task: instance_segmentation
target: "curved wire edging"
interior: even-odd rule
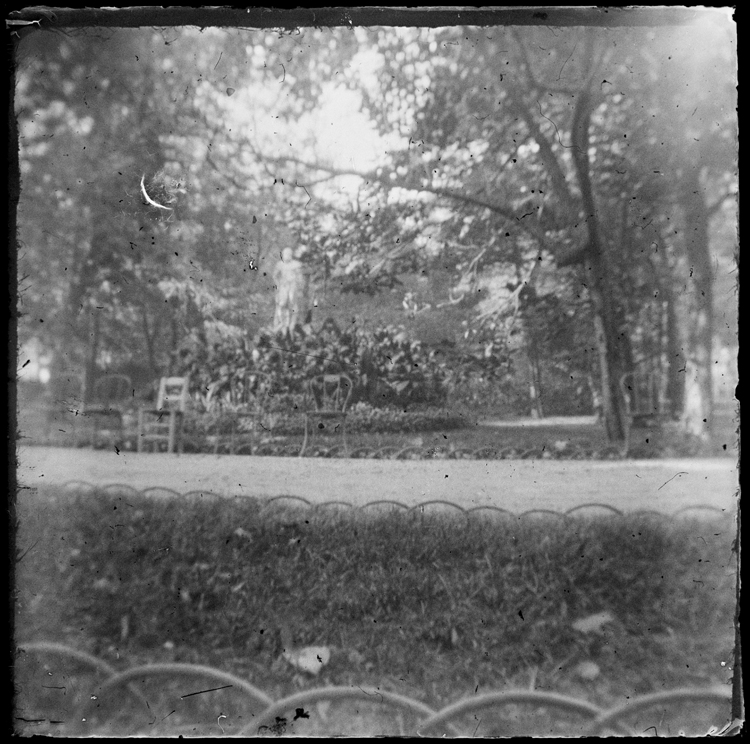
[[[491,706],[501,707],[510,704],[525,703],[539,707],[553,707],[577,713],[589,719],[597,719],[607,713],[602,709],[585,701],[555,693],[519,690],[513,691],[490,692],[470,698],[463,699],[446,707],[422,723],[419,728],[420,734],[460,716]]]
[[[590,502],[573,507],[569,509],[564,514],[568,516],[577,511],[587,509],[600,508],[611,512],[618,516],[623,516],[624,512],[610,505],[598,502]]]
[[[671,514],[650,509],[641,509],[625,512],[615,507],[602,502],[587,502],[570,508],[565,511],[543,508],[530,509],[520,513],[490,504],[466,507],[451,501],[438,499],[428,500],[411,505],[393,499],[380,499],[357,505],[344,500],[332,500],[315,503],[304,497],[290,494],[256,499],[265,507],[281,502],[297,503],[305,508],[315,510],[337,506],[359,511],[363,511],[380,506],[393,506],[410,513],[434,505],[448,506],[468,516],[484,511],[496,512],[505,516],[519,519],[535,515],[546,515],[564,519],[568,519],[587,509],[601,509],[619,517],[655,517],[659,519],[680,517],[691,512],[706,512],[714,516],[729,518],[733,515],[729,510],[708,504],[695,504],[682,507]],[[83,481],[70,481],[61,485],[64,491],[71,494],[79,490],[88,495],[100,491],[110,496],[149,496],[153,492],[162,495],[190,498],[231,499],[229,494],[198,490],[181,493],[169,488],[151,487],[141,490],[122,484],[115,484],[99,486]]]
[[[396,500],[383,499],[370,502],[359,507],[358,508],[362,510],[368,509],[372,507],[383,506],[388,506],[397,507],[404,510],[408,512],[410,509],[409,505],[403,503]]]
[[[344,501],[340,500],[331,500],[316,504],[314,509],[321,509],[333,507],[343,507],[353,509],[354,505],[349,502]]]
[[[119,672],[105,662],[89,654],[56,642],[41,641],[18,644],[18,650],[28,653],[46,653],[66,656],[88,666],[99,673],[108,675],[98,688],[96,696],[90,696],[77,706],[73,720],[76,727],[85,722],[90,711],[122,684],[149,710],[148,702],[137,683],[148,677],[200,677],[214,680],[242,694],[264,707],[257,717],[240,730],[238,736],[255,736],[274,725],[286,711],[300,709],[312,703],[324,701],[366,700],[372,703],[388,705],[416,715],[418,719],[415,733],[422,735],[430,730],[432,735],[441,728],[456,737],[462,734],[455,724],[455,719],[485,708],[520,704],[572,713],[585,719],[582,736],[596,736],[607,730],[629,733],[624,719],[656,705],[669,705],[689,702],[732,703],[732,691],[715,687],[703,689],[684,688],[648,694],[631,699],[625,704],[608,709],[602,708],[585,700],[553,692],[530,690],[512,690],[494,691],[461,699],[438,710],[409,696],[371,686],[331,686],[314,688],[295,693],[276,701],[265,692],[248,681],[234,674],[210,666],[186,663],[158,663],[141,665]]]
[[[165,496],[168,498],[172,498],[176,496],[182,496],[179,492],[173,489],[166,487],[150,487],[142,490],[140,493],[144,496],[157,496],[161,497]],[[186,494],[184,495],[188,496],[191,494]]]
[[[516,515],[515,513],[507,509],[506,509],[492,505],[482,505],[480,506],[473,507],[467,510],[467,514],[471,515],[483,511],[489,511],[496,512],[504,516],[515,517]]]
[[[106,662],[92,655],[61,643],[46,641],[29,642],[17,645],[18,650],[27,653],[39,654],[46,653],[69,657],[95,670],[110,679],[118,675],[118,671]],[[147,700],[135,686],[128,684],[128,688],[144,706],[148,705]]]
[[[232,498],[222,493],[216,493],[212,491],[198,489],[189,491],[180,495],[184,498],[196,498],[203,499],[203,498],[215,500],[219,499]]]
[[[182,663],[157,663],[138,666],[116,674],[105,681],[98,691],[98,700],[102,700],[105,694],[110,692],[118,686],[135,684],[137,680],[147,677],[166,676],[188,676],[209,678],[237,689],[260,704],[266,709],[274,704],[274,700],[264,692],[245,680],[237,676],[210,666]],[[75,720],[85,720],[89,709],[93,706],[93,701],[89,699],[82,704]]]
[[[697,511],[710,511],[723,516],[726,514],[726,510],[721,508],[710,505],[690,505],[682,507],[675,512],[674,512],[672,516],[676,517],[688,512]]]
[[[279,495],[281,496],[272,497],[268,499],[263,500],[265,505],[269,505],[276,502],[283,501],[297,501],[302,503],[309,507],[314,507],[314,505],[307,499],[303,497],[292,495]]]
[[[542,508],[538,508],[525,511],[518,515],[518,519],[534,515],[546,515],[565,520],[569,519],[567,512],[562,512],[550,509]]]
[[[718,689],[700,690],[685,688],[675,690],[659,692],[632,699],[620,706],[600,713],[584,735],[589,736],[599,735],[605,728],[625,717],[644,710],[661,703],[689,702],[694,701],[725,702],[731,702],[732,696],[731,691]]]
[[[63,656],[67,656],[93,668],[97,671],[108,676],[112,676],[117,674],[117,670],[106,662],[90,654],[60,643],[48,641],[35,641],[37,642],[23,643],[18,644],[17,649],[25,653],[44,653],[57,654]]]
[[[142,492],[128,484],[116,483],[103,486],[101,490],[111,496],[126,496],[126,497],[142,495]]]
[[[273,704],[262,713],[256,722],[249,724],[239,732],[240,737],[258,733],[262,729],[267,727],[275,721],[276,717],[288,710],[299,708],[306,704],[329,700],[328,701],[365,698],[369,702],[385,703],[430,718],[437,716],[435,711],[425,704],[401,694],[371,687],[360,687],[333,686],[303,691],[289,696]],[[377,696],[378,700],[371,700]],[[250,730],[251,725],[255,731]]]
[[[448,506],[459,511],[464,514],[467,513],[465,508],[453,502],[446,500],[435,499],[419,503],[409,508],[409,512],[415,512],[418,510],[423,511],[426,506],[439,505]]]

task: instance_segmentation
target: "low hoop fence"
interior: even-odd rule
[[[147,663],[118,669],[92,655],[56,642],[38,641],[17,645],[15,664],[17,699],[16,731],[69,735],[229,735],[248,736],[292,734],[301,735],[425,735],[429,736],[524,735],[594,736],[617,735],[701,735],[726,733],[732,725],[732,691],[730,687],[680,688],[635,696],[607,708],[574,696],[534,689],[499,690],[468,695],[440,708],[392,688],[394,684],[317,686],[277,698],[239,675],[198,663]]]
[[[270,508],[274,506],[295,507],[321,512],[335,508],[364,513],[387,509],[401,511],[405,513],[451,513],[469,518],[482,516],[517,519],[548,516],[552,518],[569,520],[578,517],[594,516],[627,517],[639,516],[644,518],[665,519],[693,518],[716,519],[730,518],[734,515],[725,509],[711,505],[698,503],[684,506],[671,513],[648,509],[623,510],[603,502],[586,502],[564,510],[539,508],[516,512],[490,504],[466,507],[450,500],[434,499],[411,504],[394,499],[383,499],[357,504],[344,500],[334,500],[315,502],[302,496],[287,494],[257,499],[263,507]],[[220,499],[233,499],[235,495],[218,492],[195,490],[183,493],[170,488],[151,487],[140,490],[125,484],[96,485],[85,481],[76,480],[63,483],[63,491],[72,494],[89,495],[100,492],[108,496],[127,497]]]

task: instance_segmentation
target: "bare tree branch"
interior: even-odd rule
[[[520,300],[523,289],[530,286],[541,262],[535,257],[532,262],[529,269],[513,291],[509,296],[496,302],[483,312],[477,315],[477,319],[480,323],[485,320],[491,317],[496,317],[508,309],[512,305],[513,309],[510,320],[511,326],[514,322],[520,311]]]
[[[569,94],[578,93],[579,87],[562,83],[553,84],[551,83],[542,83],[535,77],[526,46],[522,38],[517,29],[511,29],[511,34],[520,52],[523,61],[522,68],[525,74],[529,86],[539,92],[555,92]]]
[[[736,199],[736,193],[732,191],[728,191],[716,200],[716,201],[707,206],[708,217],[712,217],[723,207],[724,203],[730,199]]]
[[[323,171],[328,173],[332,176],[356,176],[367,182],[376,182],[390,189],[396,188],[427,193],[486,209],[507,219],[513,221],[515,225],[539,242],[541,248],[546,245],[546,236],[543,230],[537,225],[522,219],[522,215],[518,214],[512,209],[501,204],[468,194],[455,189],[446,188],[423,184],[418,185],[407,179],[398,177],[395,173],[384,174],[380,171],[362,172],[355,169],[339,168],[318,163],[311,163],[294,156],[278,156],[274,157],[258,155],[268,162],[296,164],[313,171]]]
[[[555,191],[567,208],[577,210],[578,206],[571,190],[571,186],[567,179],[565,172],[548,139],[543,133],[532,112],[523,100],[521,93],[514,86],[510,86],[508,98],[512,109],[523,119],[527,126],[530,134],[539,147],[539,153],[552,181]]]

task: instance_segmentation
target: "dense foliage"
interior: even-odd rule
[[[310,325],[296,326],[292,334],[261,334],[252,345],[244,339],[231,339],[208,346],[202,339],[191,340],[180,352],[179,370],[190,376],[194,392],[199,396],[210,388],[215,396],[233,394],[241,399],[246,386],[249,392],[256,392],[260,385],[263,394],[272,397],[305,396],[308,381],[316,376],[326,374],[345,374],[353,381],[351,403],[363,401],[380,406],[388,405],[406,408],[416,405],[439,405],[446,400],[448,374],[444,363],[431,351],[418,342],[409,340],[403,332],[395,328],[384,328],[371,332],[342,329],[329,318],[318,331]]]
[[[15,107],[19,125],[22,191],[19,212],[20,339],[40,342],[55,380],[82,372],[85,398],[99,373],[127,370],[139,389],[160,375],[175,372],[175,352],[185,344],[204,344],[216,370],[230,362],[243,377],[248,350],[213,352],[213,344],[242,346],[266,329],[273,312],[272,269],[282,245],[304,247],[313,278],[334,296],[384,297],[412,276],[430,280],[436,266],[449,278],[432,307],[408,305],[413,318],[449,307],[467,323],[463,367],[471,355],[486,368],[470,376],[472,384],[513,381],[511,394],[538,414],[585,408],[597,394],[611,439],[622,439],[625,404],[619,381],[640,364],[664,380],[664,402],[700,436],[710,429],[716,348],[734,345],[735,325],[731,292],[736,182],[734,28],[725,14],[706,9],[694,24],[646,28],[547,28],[299,29],[294,33],[241,29],[123,29],[59,34],[31,29],[19,44]],[[438,374],[394,337],[392,351],[400,360],[389,373],[378,355],[364,371],[362,342],[351,345],[343,333],[333,341],[292,340],[294,353],[318,354],[325,345],[342,356],[330,367],[359,364],[357,396],[374,403],[376,377],[390,383],[399,405],[417,403],[416,386],[425,383],[424,401],[439,402],[445,385],[460,393],[461,376]],[[278,359],[258,349],[269,371],[323,369],[326,362]],[[394,315],[382,325],[398,325],[405,318]],[[563,402],[544,400],[550,389]],[[373,354],[389,345],[376,339]]]

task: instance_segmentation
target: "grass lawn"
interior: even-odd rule
[[[403,457],[422,458],[457,456],[468,457],[481,450],[483,458],[618,458],[623,456],[622,448],[608,445],[602,423],[561,423],[561,419],[534,422],[535,426],[525,426],[520,422],[509,421],[502,427],[486,425],[477,414],[467,415],[442,411],[450,425],[444,428],[435,420],[431,431],[381,431],[366,433],[354,418],[349,424],[348,443],[350,452],[359,457],[394,457],[401,452]],[[646,458],[700,456],[709,457],[726,456],[735,457],[737,440],[736,427],[731,411],[723,409],[716,414],[716,433],[710,442],[700,442],[688,438],[676,423],[665,423],[660,430],[634,428],[631,433],[628,457],[641,459]],[[31,442],[63,446],[74,445],[74,430],[78,427],[81,443],[88,443],[91,435],[86,436],[86,421],[67,412],[58,412],[59,421],[43,423],[32,408],[22,411],[20,429]],[[274,436],[274,431],[260,431],[257,437],[240,434],[235,441],[236,446],[252,442],[265,448],[264,455],[297,455],[302,444],[303,426],[301,416],[292,416],[287,423],[295,426],[284,436]],[[209,435],[193,432],[186,437],[186,452],[213,452],[215,442]],[[312,438],[309,455],[322,454],[343,443],[339,435],[319,435]],[[131,424],[119,438],[118,447],[127,451],[136,449],[136,431]],[[97,445],[111,449],[113,442],[111,436],[102,435]],[[226,434],[222,441],[226,445],[230,439]]]
[[[263,506],[253,499],[146,499],[46,491],[18,500],[15,634],[18,643],[44,639],[67,643],[122,670],[145,664],[207,664],[247,680],[273,699],[332,684],[406,695],[436,710],[458,700],[498,690],[530,689],[574,696],[598,706],[611,707],[647,693],[689,686],[727,685],[732,677],[736,572],[735,527],[730,518],[682,521],[631,516],[566,520],[470,519],[421,514],[313,512]],[[138,677],[138,689],[96,687],[94,675],[48,652],[18,656],[16,714],[25,733],[87,731],[221,735],[254,727],[264,702],[249,705],[226,680],[189,678],[163,666],[164,677]],[[364,700],[336,705],[324,700],[297,706],[270,723],[267,733],[408,733],[417,723],[411,712],[397,712],[363,693]],[[586,719],[521,703],[461,716],[452,724],[465,734],[580,734]],[[727,722],[728,705],[690,704],[630,717],[627,722],[639,733],[652,725],[676,733],[680,728],[705,733],[710,724]],[[294,667],[281,653],[288,647],[324,647],[331,659],[313,675]],[[75,704],[89,700],[85,722],[72,720]]]
[[[532,426],[510,425],[499,427],[476,423],[470,426],[443,430],[412,432],[347,433],[348,450],[351,457],[421,459],[457,457],[461,459],[620,459],[627,456],[636,459],[687,457],[735,457],[736,435],[723,433],[706,442],[691,440],[675,425],[665,425],[661,430],[647,429],[633,429],[627,455],[621,446],[608,445],[602,424],[545,424]],[[260,454],[295,456],[301,450],[302,433],[297,435],[269,436],[254,440]],[[310,438],[305,456],[341,456],[343,441],[341,435],[318,435]],[[186,452],[214,451],[212,446],[187,439]],[[240,436],[236,438],[237,454],[250,454],[247,444],[252,440]]]

